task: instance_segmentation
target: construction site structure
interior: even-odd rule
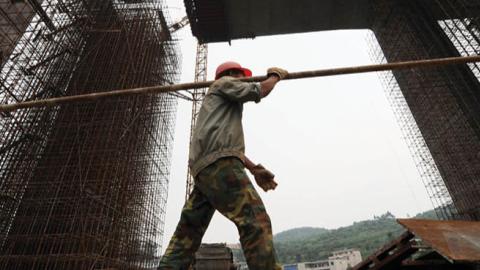
[[[386,92],[406,139],[428,192],[439,215],[447,219],[457,219],[480,220],[480,185],[478,181],[480,174],[480,63],[459,66],[448,66],[429,69],[417,69],[387,72],[383,76]],[[473,1],[455,0],[433,1],[395,1],[375,0],[372,28],[375,37],[372,48],[376,48],[374,58],[381,62],[391,62],[412,59],[476,55],[480,55],[480,13],[468,7]],[[480,2],[476,1],[478,9]]]
[[[37,6],[30,5],[25,1],[21,1],[1,0],[0,3],[0,66],[4,65],[4,62],[12,52],[15,46],[29,25],[31,20],[35,13],[33,8]]]
[[[204,43],[205,44],[197,43],[196,61],[195,70],[195,75],[194,82],[202,82],[207,81],[207,74],[208,52],[208,44]],[[194,130],[196,126],[196,121],[204,98],[208,89],[206,88],[198,88],[191,91],[192,97],[192,112],[191,116],[190,139],[191,144]],[[190,167],[187,171],[186,194],[186,200],[189,196],[193,189],[194,183],[194,179],[190,172]]]
[[[340,29],[372,29],[373,58],[380,62],[394,62],[448,57],[480,55],[480,1],[462,0],[353,0],[331,1],[303,0],[299,1],[279,0],[265,14],[264,1],[184,0],[193,33],[201,42],[215,42],[269,35]],[[387,72],[382,75],[386,91],[415,160],[419,171],[438,215],[445,219],[457,219],[480,220],[480,102],[480,63],[468,64]]]
[[[2,114],[0,121],[0,269],[152,269],[157,266],[162,246],[163,229],[177,101],[177,97],[170,94],[162,94],[111,99],[50,108],[30,109]],[[47,0],[11,1],[0,1],[0,29],[2,58],[0,76],[0,103],[6,104],[38,99],[146,86],[173,84],[178,81],[179,59],[174,35],[170,32],[168,15],[162,0],[107,0],[103,1]]]

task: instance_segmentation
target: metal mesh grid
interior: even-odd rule
[[[15,46],[19,38],[21,37],[28,26],[30,21],[34,14],[34,12],[30,5],[22,1],[0,0],[0,66],[2,66],[7,57],[11,53]]]
[[[201,82],[207,80],[207,73],[208,51],[208,44],[202,44],[198,43],[196,53],[195,78],[195,82]],[[192,140],[194,128],[195,128],[197,119],[205,96],[208,90],[206,87],[201,89],[194,89],[192,92],[192,116],[190,130],[190,145]],[[186,192],[185,199],[187,200],[193,190],[194,186],[194,179],[190,172],[190,167],[187,170]]]
[[[480,175],[480,103],[479,64],[443,67],[425,69],[415,69],[382,73],[383,81],[390,101],[433,203],[438,215],[445,219],[458,218],[480,220],[480,186],[478,182]],[[380,62],[387,62],[465,55],[476,55],[479,51],[479,14],[472,11],[472,2],[460,0],[433,1],[418,1],[376,0],[373,3],[373,33],[372,40],[373,58]]]
[[[0,212],[1,218],[0,269],[149,269],[157,265],[161,250],[171,151],[177,102],[176,97],[165,94],[115,99],[64,106],[54,109],[30,109],[3,115],[0,122]],[[44,16],[35,15],[1,70],[0,100],[3,104],[49,97],[175,83],[178,79],[179,60],[176,50],[176,42],[168,32],[166,17],[161,1],[152,0],[138,1],[70,1],[50,0],[42,2],[42,9],[54,27],[49,26]]]

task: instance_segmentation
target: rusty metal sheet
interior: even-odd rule
[[[417,237],[421,239],[427,245],[449,260],[457,262],[480,262],[480,222],[462,221],[441,221],[431,220],[409,219],[399,219],[398,222]]]
[[[407,231],[397,238],[393,240],[389,243],[385,245],[380,249],[358,264],[353,267],[353,270],[369,270],[392,269],[398,269],[404,259],[407,258],[416,252],[418,248],[413,246],[417,243],[411,239],[415,237],[411,232]]]

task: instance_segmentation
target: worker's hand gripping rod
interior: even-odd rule
[[[207,81],[205,82],[188,83],[165,86],[156,86],[110,91],[72,96],[67,96],[40,100],[36,100],[11,104],[0,106],[0,112],[8,112],[24,108],[43,107],[51,107],[64,104],[68,104],[77,102],[94,101],[107,98],[125,96],[141,95],[171,92],[208,87],[215,81]],[[329,76],[351,74],[384,71],[398,70],[402,69],[419,68],[468,63],[480,62],[480,56],[468,56],[466,57],[457,57],[423,60],[400,62],[383,64],[360,66],[319,70],[298,72],[290,73],[284,80]],[[242,79],[244,81],[253,82],[257,82],[265,80],[267,76],[258,76]]]

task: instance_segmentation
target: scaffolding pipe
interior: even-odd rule
[[[141,95],[162,93],[171,92],[209,87],[215,81],[206,81],[204,82],[196,82],[164,86],[156,86],[117,90],[87,94],[61,97],[10,104],[0,106],[0,112],[4,113],[26,108],[43,107],[50,107],[78,102],[95,101],[102,99],[115,97]],[[433,59],[408,61],[391,63],[328,69],[298,72],[290,73],[284,80],[298,79],[342,75],[395,70],[417,68],[434,67],[439,66],[480,62],[480,56],[476,55],[474,56],[454,57]],[[255,77],[241,79],[242,81],[251,82],[259,82],[265,80],[268,76],[257,76]]]

